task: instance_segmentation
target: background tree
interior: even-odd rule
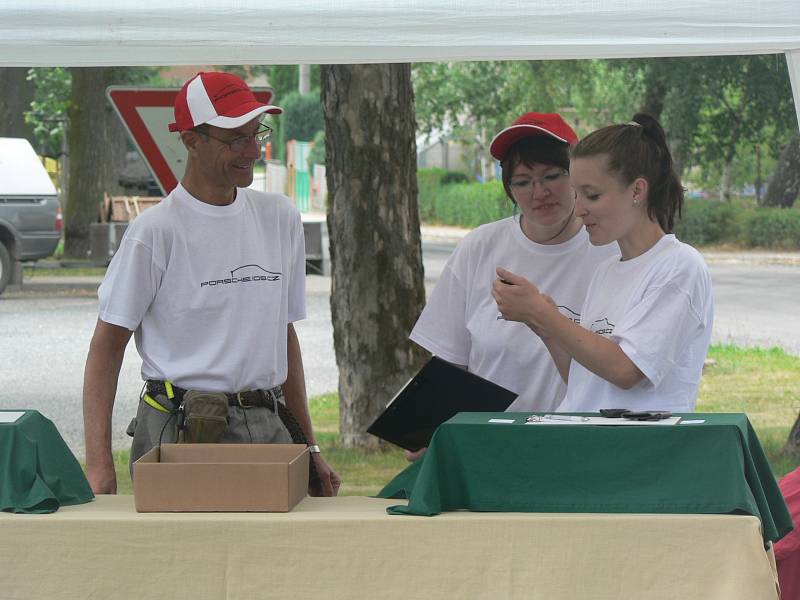
[[[704,187],[719,187],[721,199],[729,199],[733,189],[752,184],[759,190],[759,183],[775,162],[780,150],[788,142],[787,123],[794,123],[792,97],[784,55],[759,55],[755,56],[736,56],[609,60],[610,69],[622,72],[632,82],[638,81],[642,93],[638,108],[660,118],[665,128],[677,163],[695,184]]]
[[[768,186],[763,202],[763,206],[772,206],[788,208],[792,207],[800,194],[800,134],[796,134],[786,145],[781,153],[777,166]],[[800,439],[800,420],[798,426],[798,439]]]
[[[65,235],[64,255],[73,258],[84,258],[88,255],[90,223],[96,221],[104,193],[115,194],[121,190],[118,181],[120,171],[124,166],[128,144],[127,135],[121,122],[106,99],[105,90],[109,85],[142,82],[153,76],[155,70],[146,68],[90,68],[71,68],[71,90],[68,111],[69,174],[67,188],[64,231]]]
[[[460,63],[423,63],[414,65],[413,75],[417,104],[418,132],[435,141],[447,139],[458,142],[464,147],[466,156],[478,157],[470,167],[473,174],[488,175],[490,160],[487,147],[495,134],[525,112],[560,112],[579,131],[586,133],[597,126],[607,124],[618,114],[627,113],[640,88],[626,79],[626,74],[607,67],[605,61],[495,61]]]
[[[4,90],[0,97],[0,137],[9,137],[26,138],[36,147],[35,140],[32,127],[25,120],[24,114],[29,110],[34,94],[34,87],[32,82],[28,80],[28,69],[17,67],[0,67],[0,90]]]
[[[343,446],[378,446],[378,440],[365,432],[368,427],[390,398],[420,365],[424,353],[407,339],[424,303],[423,273],[417,197],[414,101],[409,64],[383,64],[379,65],[327,65],[322,67],[322,96],[325,113],[328,198],[328,224],[332,273],[331,306],[336,359],[339,370],[340,430]]]
[[[286,140],[312,141],[318,131],[324,130],[325,124],[319,90],[305,95],[295,91],[290,93],[282,100],[281,105],[283,109],[284,135]]]
[[[267,77],[267,81],[273,90],[275,103],[285,109],[287,99],[290,95],[299,93],[300,85],[300,70],[299,65],[274,65],[270,66],[251,66],[251,73],[255,75],[262,73]],[[285,133],[287,122],[285,117],[274,120],[273,124],[275,131],[273,137],[275,144],[273,156],[281,160],[285,160],[285,142],[293,138]],[[310,95],[316,97],[317,103],[322,103],[319,97],[320,83],[320,65],[311,65],[309,71],[310,84],[311,90]],[[319,113],[321,116],[321,108],[318,108]],[[313,135],[309,139],[313,139]]]

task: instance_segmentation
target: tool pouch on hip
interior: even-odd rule
[[[220,392],[209,392],[190,390],[185,393],[183,399],[184,427],[179,434],[179,442],[186,443],[217,443],[222,437],[228,425],[228,403],[226,395]]]

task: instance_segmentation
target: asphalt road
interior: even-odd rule
[[[92,292],[40,291],[6,293],[0,300],[0,408],[34,408],[53,420],[76,456],[83,456],[81,394],[84,362],[97,314],[97,299]],[[778,346],[793,354],[800,355],[800,319],[797,315],[797,299],[800,294],[800,265],[710,262],[715,291],[716,314],[713,341],[765,347]],[[307,319],[296,324],[304,358],[309,396],[337,390],[338,377],[333,348],[329,301],[330,279],[310,275],[307,279]],[[135,346],[130,344],[126,353],[118,390],[113,422],[114,447],[127,447],[129,439],[123,432],[135,411],[141,385],[140,362]],[[425,244],[426,287],[430,291],[452,249],[452,244]]]

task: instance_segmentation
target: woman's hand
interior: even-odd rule
[[[424,455],[427,450],[427,447],[423,447],[416,451],[404,450],[404,454],[407,461],[414,462],[420,459]]]
[[[523,322],[542,338],[546,338],[546,325],[548,317],[558,312],[555,302],[548,296],[540,293],[537,287],[526,279],[502,268],[498,267],[496,271],[498,277],[494,282],[492,288],[492,294],[497,304],[499,312],[505,320]]]

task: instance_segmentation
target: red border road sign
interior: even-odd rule
[[[151,88],[112,86],[106,90],[106,94],[117,113],[123,122],[132,140],[164,194],[171,192],[176,186],[183,174],[186,158],[186,151],[182,144],[178,133],[168,132],[167,124],[174,121],[173,114],[174,101],[179,91],[177,88]],[[257,100],[268,104],[273,94],[270,89],[253,89]]]

